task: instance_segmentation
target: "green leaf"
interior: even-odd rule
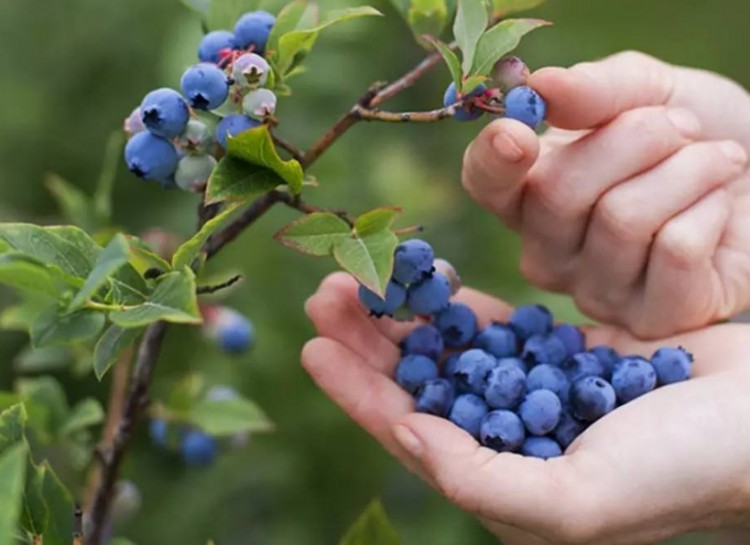
[[[62,483],[47,461],[43,465],[45,473],[43,483],[43,494],[45,502],[49,509],[50,517],[44,533],[44,545],[70,545],[73,532],[73,525],[75,510],[74,500],[71,494]]]
[[[0,253],[0,283],[21,291],[45,296],[56,300],[62,293],[61,286],[57,281],[52,270],[48,268],[41,262],[26,254],[17,252]]]
[[[78,187],[68,182],[56,174],[50,174],[44,183],[54,198],[65,220],[87,231],[93,231],[98,227],[98,223],[95,214],[92,201],[90,197]]]
[[[273,26],[266,45],[266,49],[273,57],[277,51],[280,38],[285,34],[292,31],[313,27],[319,23],[319,7],[315,1],[305,0],[294,0],[283,7],[276,17],[276,22]]]
[[[118,360],[126,349],[133,345],[142,332],[142,329],[125,329],[113,324],[105,331],[99,339],[95,347],[93,369],[98,380],[101,380],[107,372]]]
[[[453,81],[459,94],[462,90],[462,74],[461,63],[457,56],[450,48],[447,44],[435,38],[429,37],[425,37],[426,40],[433,45],[443,58],[450,72]]]
[[[227,201],[238,201],[245,202],[253,198],[284,184],[284,180],[274,172],[267,168],[252,164],[230,157],[224,157],[213,171],[209,179],[205,197],[207,205]]]
[[[488,78],[485,76],[472,76],[465,79],[462,84],[465,93],[469,93],[475,89],[480,85],[487,81]]]
[[[339,241],[351,235],[351,228],[344,220],[332,213],[326,212],[316,212],[304,216],[292,222],[277,232],[274,238],[285,246],[313,256],[326,256],[332,253],[334,245]]]
[[[134,236],[126,236],[129,245],[130,261],[131,266],[142,276],[148,269],[156,268],[164,272],[169,272],[172,268],[170,263],[157,254],[142,240]]]
[[[380,501],[375,500],[370,504],[349,529],[344,537],[339,543],[339,545],[404,545],[395,529],[391,523]]]
[[[71,313],[61,313],[57,307],[52,307],[37,317],[30,330],[31,344],[36,348],[57,345],[65,345],[88,340],[96,336],[103,329],[105,322],[105,316],[99,312],[87,310],[82,310]]]
[[[48,372],[65,368],[69,366],[72,360],[72,355],[69,347],[54,346],[37,349],[28,346],[16,355],[14,359],[14,369],[20,373],[33,373]]]
[[[4,453],[0,459],[0,545],[15,545],[17,541],[17,521],[21,512],[22,496],[24,490],[27,453],[25,445],[19,445]]]
[[[459,0],[457,12],[453,30],[455,39],[462,54],[463,61],[462,66],[464,74],[468,74],[472,66],[478,42],[485,31],[488,24],[488,15],[484,0]]]
[[[68,310],[76,310],[83,307],[89,298],[96,294],[101,287],[106,284],[110,277],[115,274],[118,270],[128,263],[129,259],[129,246],[127,241],[123,235],[117,234],[104,249],[99,255],[92,271],[89,275],[84,285],[76,295],[70,305]]]
[[[31,326],[38,316],[49,307],[49,300],[45,298],[41,299],[33,298],[29,297],[18,304],[7,308],[0,312],[0,328],[25,332],[29,331]]]
[[[424,35],[439,36],[445,28],[448,16],[447,7],[445,0],[411,0],[411,5],[407,14],[407,21],[414,34],[418,37]]]
[[[92,398],[88,398],[81,401],[72,408],[67,418],[58,432],[59,437],[64,438],[72,435],[91,426],[97,425],[103,421],[105,414],[99,402]]]
[[[112,198],[117,170],[122,158],[122,150],[124,143],[124,135],[122,130],[116,130],[110,136],[106,144],[104,158],[97,184],[94,194],[92,198],[94,210],[100,226],[110,225],[112,217]],[[202,2],[208,4],[212,0],[191,0],[195,2]]]
[[[503,18],[510,14],[518,12],[532,9],[542,4],[546,0],[492,0],[492,8],[493,18]]]
[[[524,36],[533,30],[552,24],[547,21],[539,19],[507,19],[494,26],[483,35],[479,42],[471,70],[471,75],[488,76],[496,62],[516,48]]]
[[[42,536],[47,528],[49,520],[49,510],[43,496],[44,479],[46,472],[44,467],[37,466],[29,459],[20,524],[22,528],[28,532],[33,536]]]
[[[158,321],[165,321],[175,323],[185,323],[196,324],[201,323],[201,317],[198,309],[196,293],[195,274],[186,267],[180,271],[174,271],[161,276],[158,280],[157,287],[146,302],[130,308],[111,312],[109,317],[112,322],[123,328],[140,328]]]
[[[191,408],[188,418],[190,422],[210,435],[218,437],[231,436],[243,432],[249,432],[253,433],[270,431],[274,428],[263,411],[254,403],[246,399],[237,398],[218,401],[202,400]]]
[[[393,254],[398,243],[398,239],[395,234],[388,230],[384,230],[362,237],[346,237],[337,242],[334,248],[334,257],[341,267],[355,277],[361,284],[382,297],[392,274],[393,262]]]
[[[198,256],[203,246],[212,234],[223,228],[226,225],[234,218],[234,214],[240,207],[242,203],[236,203],[229,206],[219,214],[204,224],[202,228],[192,237],[178,248],[173,257],[172,266],[174,269],[179,270],[187,266],[191,266],[193,262]]]
[[[179,413],[189,412],[191,408],[199,397],[204,393],[205,387],[205,379],[201,374],[195,373],[189,373],[175,382],[170,390],[167,402],[168,408],[172,411]]]
[[[9,448],[14,445],[23,441],[24,437],[24,429],[29,416],[23,404],[16,404],[0,412],[0,453],[4,453]]]
[[[228,155],[254,165],[265,167],[276,173],[289,187],[293,193],[298,193],[302,188],[302,183],[304,176],[302,167],[299,162],[293,159],[284,162],[278,154],[268,125],[262,125],[256,128],[245,131],[236,136],[228,138]]]
[[[398,12],[405,16],[407,14],[410,2],[409,0],[390,0],[390,2]]]
[[[373,210],[359,216],[355,222],[354,226],[354,230],[357,235],[361,237],[367,236],[383,230],[387,230],[391,228],[394,222],[401,212],[401,208],[391,207],[381,207]]]
[[[38,433],[42,440],[50,440],[58,435],[58,432],[67,418],[70,411],[64,390],[59,382],[50,375],[36,378],[19,380],[15,386],[28,412],[28,427]]]

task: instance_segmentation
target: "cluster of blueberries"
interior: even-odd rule
[[[181,93],[169,88],[161,88],[147,94],[141,103],[125,121],[124,129],[130,138],[125,150],[125,159],[130,171],[142,179],[159,183],[163,188],[179,188],[189,191],[201,191],[217,163],[212,150],[215,142],[226,150],[227,138],[258,126],[276,111],[277,96],[269,89],[265,88],[271,69],[263,54],[276,17],[264,10],[245,13],[237,22],[233,32],[221,30],[206,34],[200,44],[198,52],[200,63],[187,69],[181,79]],[[195,114],[198,110],[213,111],[222,118],[214,131]],[[217,112],[227,101],[234,113]]]
[[[447,262],[435,260],[432,248],[424,241],[413,239],[400,244],[395,251],[393,276],[383,299],[361,285],[359,292],[360,302],[375,316],[393,316],[404,304],[415,315],[430,317],[431,323],[418,326],[401,342],[402,356],[394,372],[397,383],[414,397],[417,411],[446,418],[465,430],[486,446],[500,452],[514,452],[545,459],[558,456],[591,424],[615,409],[659,387],[686,380],[691,376],[693,357],[682,348],[660,348],[649,360],[636,355],[620,355],[609,346],[598,346],[587,350],[584,332],[570,324],[555,325],[550,310],[540,305],[518,307],[506,323],[495,322],[480,330],[476,314],[467,306],[449,299],[461,283],[454,269]]]
[[[444,107],[451,106],[464,99],[464,104],[454,112],[454,118],[460,121],[472,121],[481,117],[484,112],[472,99],[494,102],[496,98],[502,102],[502,110],[505,117],[517,120],[536,130],[542,123],[546,116],[546,102],[537,92],[526,84],[530,72],[526,64],[518,57],[513,56],[505,58],[498,62],[493,71],[493,80],[499,89],[491,89],[482,84],[471,91],[462,95],[457,94],[455,83],[451,83],[444,93],[443,102]],[[497,97],[498,90],[504,92],[504,97]]]

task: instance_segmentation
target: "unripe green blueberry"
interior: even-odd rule
[[[271,90],[262,88],[250,92],[243,98],[243,109],[246,115],[256,119],[261,120],[275,113],[277,101],[277,97]]]
[[[259,55],[252,53],[248,53],[241,56],[234,62],[232,74],[235,81],[238,85],[244,88],[252,88],[261,87],[266,83],[270,67],[266,60]]]
[[[175,175],[175,181],[178,187],[186,191],[200,192],[205,186],[217,163],[216,159],[209,155],[206,154],[202,155],[187,155],[179,161]]]
[[[208,151],[213,141],[213,133],[206,124],[201,121],[195,119],[191,119],[183,132],[179,137],[177,141],[177,146],[182,150],[190,154],[204,154]]]

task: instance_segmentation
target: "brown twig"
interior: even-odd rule
[[[457,109],[453,106],[430,111],[410,112],[391,112],[361,108],[357,108],[355,114],[358,120],[387,122],[394,123],[405,123],[409,122],[430,123],[440,121],[452,117]]]
[[[286,151],[295,159],[301,163],[304,161],[304,152],[286,140],[276,134],[272,134],[273,139],[276,144],[280,147]]]

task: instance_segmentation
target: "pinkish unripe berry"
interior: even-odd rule
[[[506,91],[526,84],[530,73],[528,66],[519,58],[515,56],[511,56],[500,60],[495,66],[493,70],[492,76],[495,83]]]

